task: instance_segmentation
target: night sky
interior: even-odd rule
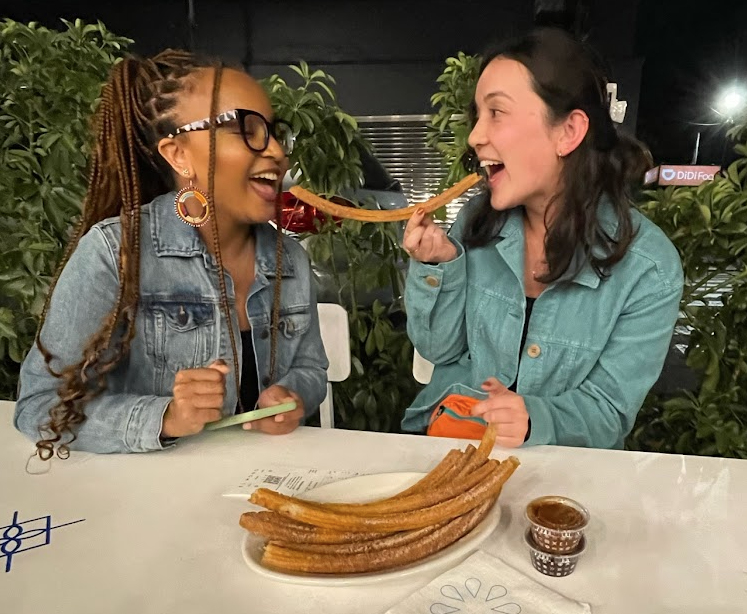
[[[636,39],[636,54],[645,57],[638,122],[638,136],[648,144],[658,161],[673,163],[689,163],[693,153],[697,132],[702,132],[699,163],[720,163],[725,140],[723,123],[715,126],[701,125],[719,122],[721,118],[712,110],[718,93],[731,82],[741,82],[747,89],[747,0],[648,0],[640,3]]]

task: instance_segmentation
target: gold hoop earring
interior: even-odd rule
[[[193,227],[200,227],[206,224],[210,217],[210,205],[206,195],[190,181],[190,185],[182,189],[176,194],[174,207],[176,214],[182,222]],[[191,216],[186,206],[186,202],[191,198],[195,198],[202,207],[202,213],[198,216]]]

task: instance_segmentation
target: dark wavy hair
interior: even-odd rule
[[[538,29],[484,55],[479,74],[496,58],[506,58],[520,62],[529,70],[533,89],[548,107],[548,123],[555,124],[564,121],[573,110],[580,109],[589,117],[589,130],[580,145],[565,157],[561,175],[561,189],[552,202],[554,216],[549,224],[546,217],[545,253],[549,270],[537,280],[547,284],[562,278],[568,270],[578,249],[600,278],[607,277],[612,266],[623,258],[635,235],[630,215],[635,189],[641,185],[646,170],[652,166],[651,157],[646,148],[634,138],[617,132],[610,115],[606,88],[607,82],[601,62],[592,50],[563,31],[555,29]],[[489,193],[484,193],[465,226],[463,241],[468,248],[484,246],[495,241],[508,213],[494,210],[490,204]],[[608,195],[619,225],[615,236],[610,236],[599,223],[598,210],[602,195]],[[476,111],[473,103],[472,113],[474,119]]]

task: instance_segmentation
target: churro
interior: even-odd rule
[[[347,513],[359,516],[372,516],[405,512],[422,509],[441,503],[455,497],[473,488],[488,478],[497,468],[499,463],[493,460],[486,463],[481,467],[460,481],[453,481],[439,488],[428,490],[395,500],[387,500],[371,503],[327,503],[322,507],[338,512]]]
[[[351,219],[366,222],[386,222],[408,220],[418,209],[423,209],[426,213],[430,213],[445,205],[476,185],[482,178],[476,173],[468,176],[443,192],[420,204],[396,210],[371,210],[335,204],[299,186],[290,187],[290,192],[298,199],[326,213],[339,218]]]
[[[300,551],[333,554],[352,554],[369,552],[394,547],[401,547],[426,536],[445,524],[446,522],[425,527],[421,529],[390,534],[384,537],[346,543],[324,544],[309,544],[293,542],[271,541],[275,545]],[[358,534],[367,536],[372,534]]]
[[[275,540],[305,544],[337,544],[368,540],[383,537],[389,535],[388,533],[364,533],[344,532],[316,527],[294,521],[274,512],[245,512],[240,518],[240,525],[248,531],[269,540]]]
[[[493,502],[489,499],[465,514],[455,518],[422,538],[403,546],[397,546],[376,551],[352,554],[303,552],[279,546],[271,543],[267,545],[262,558],[262,564],[275,569],[294,572],[331,574],[368,572],[384,570],[414,562],[441,550],[467,534],[482,520],[489,510]]]

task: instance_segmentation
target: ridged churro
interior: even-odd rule
[[[400,221],[408,219],[419,209],[423,209],[426,213],[430,213],[445,205],[476,185],[481,179],[478,174],[471,174],[443,192],[420,204],[401,209],[391,210],[371,210],[335,204],[299,186],[290,187],[290,192],[298,199],[326,213],[339,218],[352,219],[367,222],[383,222]]]
[[[405,512],[426,508],[443,502],[455,497],[473,488],[488,478],[492,472],[496,470],[499,463],[493,460],[486,463],[461,481],[454,481],[439,488],[418,493],[400,499],[358,504],[333,503],[325,504],[324,509],[361,516],[372,516]]]
[[[390,535],[387,533],[362,533],[344,532],[321,528],[306,524],[299,523],[273,512],[245,512],[240,519],[240,525],[247,530],[268,540],[276,540],[307,544],[336,544],[368,540]]]
[[[269,543],[262,558],[262,563],[270,568],[303,573],[319,573],[323,574],[356,573],[378,571],[408,564],[440,551],[465,535],[475,527],[489,511],[493,500],[488,500],[465,514],[455,518],[422,538],[403,546],[397,546],[372,552],[352,554],[304,552],[286,548]]]

